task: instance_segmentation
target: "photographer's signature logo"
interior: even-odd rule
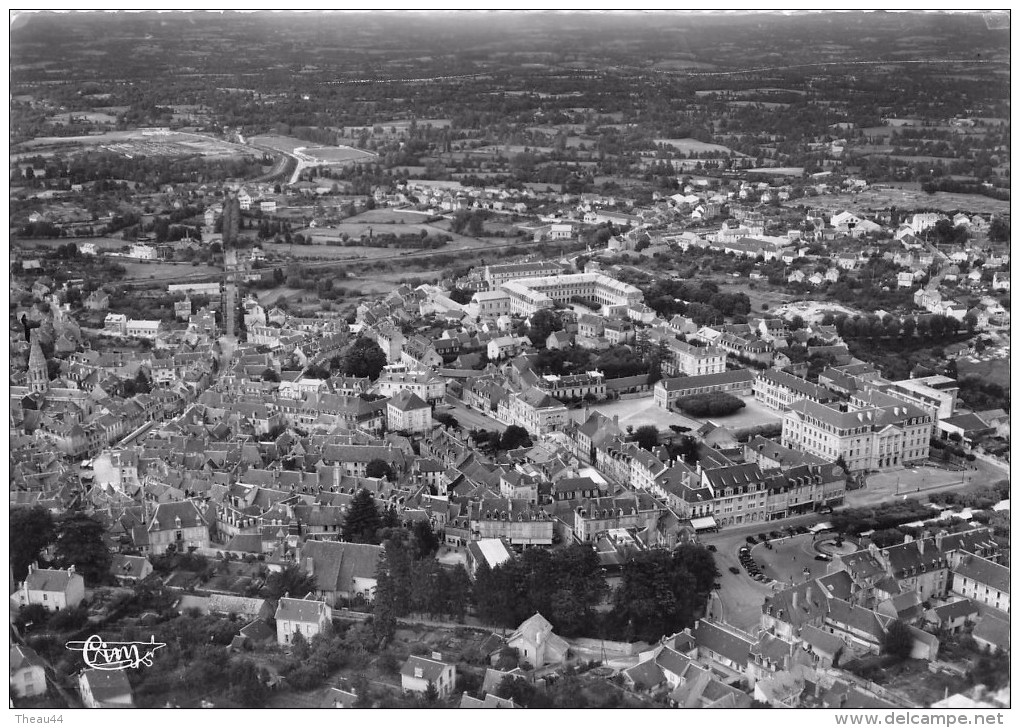
[[[65,644],[66,649],[82,652],[85,664],[90,668],[113,671],[152,665],[153,655],[158,649],[165,647],[165,643],[157,643],[152,636],[149,642],[107,642],[97,635],[92,635],[84,641],[72,641]]]

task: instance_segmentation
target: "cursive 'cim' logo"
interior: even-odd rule
[[[153,635],[148,642],[107,642],[97,635],[92,635],[84,641],[72,641],[65,644],[66,649],[82,652],[85,664],[94,669],[115,671],[142,666],[150,667],[155,650],[165,647],[165,643],[156,643]]]

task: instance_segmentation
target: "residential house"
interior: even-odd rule
[[[10,685],[11,694],[17,698],[30,698],[42,696],[47,692],[47,683],[45,671],[45,663],[32,648],[12,643],[9,650],[9,663]]]
[[[955,601],[931,608],[925,611],[924,616],[925,623],[931,630],[942,630],[950,634],[957,634],[967,626],[977,620],[979,611],[970,599],[960,599]]]
[[[84,669],[79,675],[78,684],[79,695],[86,708],[128,708],[133,707],[132,691],[125,672],[121,670],[105,670],[96,668]]]
[[[1010,652],[1011,646],[1010,621],[989,612],[983,615],[973,630],[971,635],[980,649],[987,649],[990,653]]]
[[[345,601],[359,596],[371,601],[374,597],[377,584],[376,572],[384,551],[382,546],[322,540],[308,540],[301,545],[298,554],[298,562],[303,570],[314,578],[316,585],[314,596],[331,606],[338,607]]]
[[[161,503],[157,505],[151,519],[145,528],[146,537],[143,543],[137,544],[147,548],[149,553],[156,555],[163,555],[171,545],[179,553],[186,553],[191,546],[200,549],[208,548],[210,544],[210,531],[208,522],[196,503],[190,500],[177,502]]]
[[[541,614],[537,613],[521,624],[507,640],[508,646],[517,650],[520,659],[536,669],[552,664],[560,664],[566,660],[570,646],[564,639],[553,633],[553,626]]]
[[[951,589],[953,593],[996,609],[1007,614],[1010,612],[1010,569],[983,557],[972,554],[966,554],[954,570]]]
[[[76,608],[85,598],[85,586],[83,577],[76,573],[73,565],[66,569],[43,569],[34,564],[30,564],[25,580],[19,586],[15,598],[20,606],[40,605],[49,611],[57,611]]]
[[[328,627],[332,618],[332,609],[325,602],[312,599],[297,599],[284,596],[280,599],[275,615],[278,645],[288,645],[292,643],[295,635],[300,634],[308,641]]]
[[[143,580],[151,574],[153,570],[152,565],[146,557],[121,554],[114,554],[111,559],[110,570],[111,575],[120,583],[137,583]]]
[[[432,409],[431,405],[409,390],[402,390],[387,402],[387,426],[390,431],[405,432],[413,434],[426,434],[432,427]]]
[[[433,653],[434,659],[415,655],[411,655],[401,668],[401,686],[404,692],[413,692],[424,696],[431,685],[435,691],[439,700],[449,697],[455,688],[456,680],[456,666],[442,661],[437,654]]]

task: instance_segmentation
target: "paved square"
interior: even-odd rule
[[[653,396],[644,397],[599,404],[590,406],[592,411],[596,410],[609,417],[619,416],[619,426],[625,429],[629,424],[636,429],[643,425],[653,425],[662,430],[666,430],[672,425],[688,427],[694,430],[700,427],[703,423],[697,420],[672,412],[667,411],[655,405]],[[584,407],[570,411],[573,419],[579,422],[584,422]]]

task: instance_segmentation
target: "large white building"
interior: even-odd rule
[[[384,371],[376,382],[375,389],[381,395],[391,397],[402,391],[408,391],[428,402],[436,402],[441,400],[446,396],[447,383],[446,379],[431,371],[395,372]]]
[[[669,376],[681,375],[696,376],[718,374],[726,371],[726,359],[727,355],[724,350],[711,346],[697,346],[677,340],[670,340],[666,343],[672,355],[672,361],[663,363],[663,373]]]
[[[502,284],[501,289],[509,295],[511,313],[529,316],[542,309],[552,309],[557,303],[566,304],[576,297],[608,307],[633,305],[643,302],[643,293],[634,286],[597,273],[579,273],[512,280]]]
[[[909,404],[867,406],[851,403],[846,410],[804,399],[793,403],[783,415],[782,445],[815,455],[831,462],[842,457],[851,472],[900,467],[907,463],[923,460],[928,457],[930,436],[933,419],[931,414]]]

